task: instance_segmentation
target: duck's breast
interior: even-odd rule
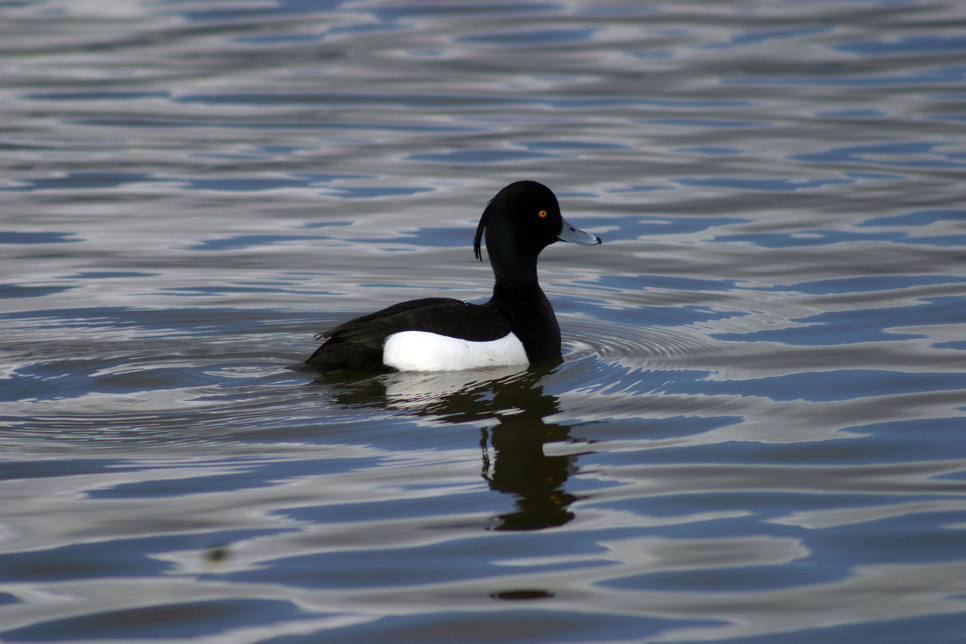
[[[402,331],[388,336],[383,351],[383,363],[400,371],[450,371],[522,364],[528,364],[527,355],[522,343],[512,332],[499,339],[488,341],[473,341],[421,331]]]

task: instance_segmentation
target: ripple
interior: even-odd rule
[[[659,327],[635,326],[583,318],[567,321],[566,343],[568,350],[567,361],[579,361],[594,355],[604,366],[618,366],[627,370],[686,370],[706,368],[710,362],[718,363],[730,353],[728,344],[716,340],[700,330],[689,327]]]

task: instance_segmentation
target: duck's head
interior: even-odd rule
[[[535,263],[537,256],[543,248],[557,241],[564,241],[584,245],[594,245],[602,243],[598,237],[575,228],[562,217],[556,197],[548,187],[533,181],[518,181],[503,188],[489,203],[484,211],[477,229],[474,241],[475,256],[482,261],[481,244],[485,232],[487,250],[493,263]]]

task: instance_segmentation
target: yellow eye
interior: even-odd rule
[[[546,210],[541,210],[540,212],[539,210],[538,216],[541,218],[545,218],[547,215],[548,214]]]

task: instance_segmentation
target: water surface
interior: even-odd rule
[[[955,3],[858,1],[422,3],[369,1],[50,2],[0,2],[0,115],[0,479],[0,636],[4,641],[393,642],[962,642],[966,628],[966,209],[963,202],[966,12]],[[472,234],[486,201],[503,185],[527,177],[554,188],[569,221],[604,238],[602,247],[553,246],[541,256],[541,280],[558,313],[566,346],[563,364],[468,373],[317,376],[289,369],[316,348],[315,332],[402,299],[440,295],[478,301],[489,297],[490,269],[472,258]]]

